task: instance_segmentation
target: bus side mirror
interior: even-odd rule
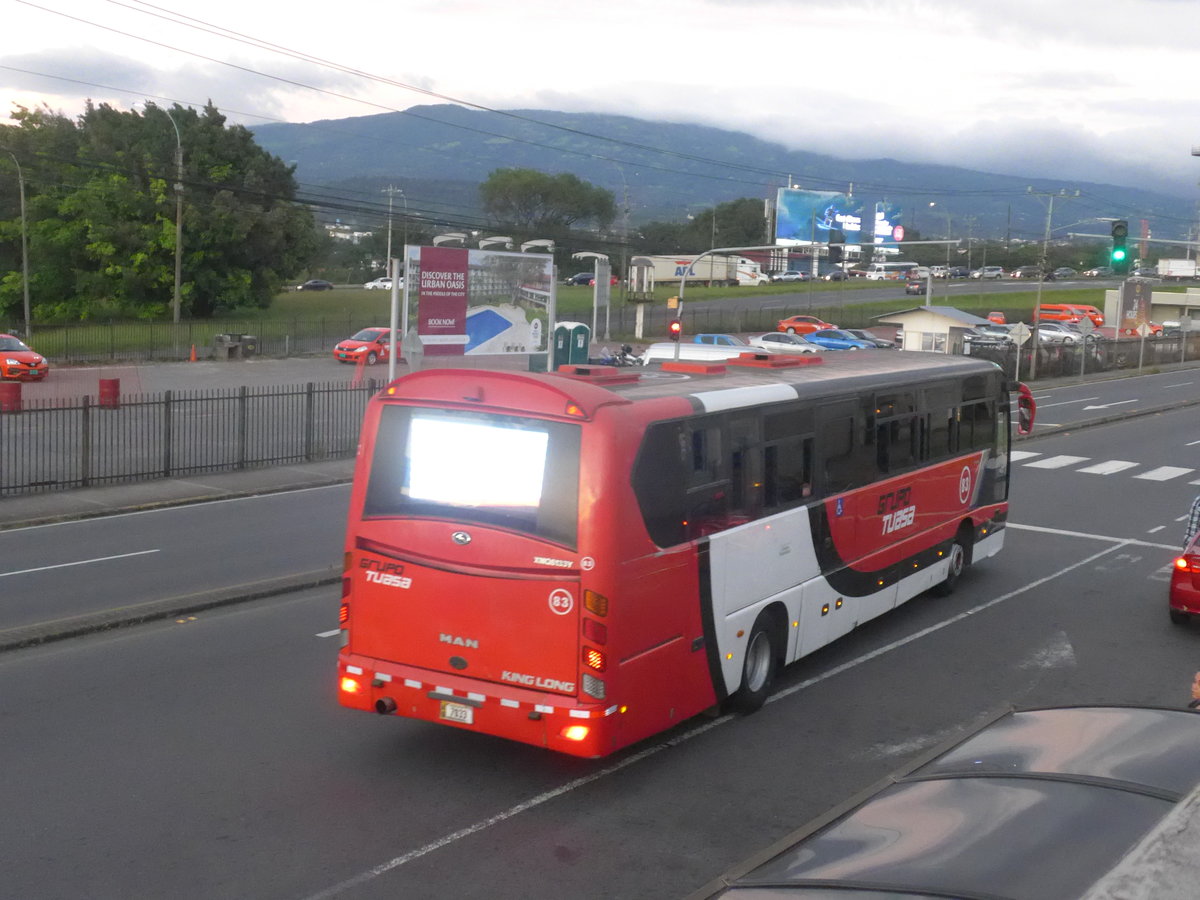
[[[1031,391],[1025,384],[1018,384],[1018,434],[1026,435],[1032,432],[1036,415],[1036,404]]]

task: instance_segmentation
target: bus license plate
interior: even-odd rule
[[[473,724],[473,708],[467,705],[446,701],[441,701],[440,706],[440,719],[465,724]]]

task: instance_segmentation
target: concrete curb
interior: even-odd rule
[[[336,584],[341,580],[341,572],[328,567],[321,570],[158,600],[0,631],[0,651],[13,650],[148,622],[280,595],[300,590]]]

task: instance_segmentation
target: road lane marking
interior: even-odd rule
[[[1139,402],[1137,398],[1133,399],[1112,402],[1110,403],[1084,407],[1085,411],[1105,409],[1125,404]]]
[[[158,548],[104,557],[26,569],[7,572],[0,572],[0,578],[43,571],[122,559],[161,552]]]
[[[1010,458],[1012,462],[1017,462],[1026,459],[1041,456],[1041,453],[1032,451],[1027,451],[1013,450],[1010,454]]]
[[[1110,460],[1077,470],[1082,473],[1103,475],[1112,474],[1136,467],[1139,463],[1127,461],[1115,460]]]
[[[307,896],[303,900],[329,900],[409,863],[585,786],[616,773],[663,751],[677,746],[742,716],[729,713],[646,749],[592,774],[571,781],[406,853],[368,869],[326,889]],[[1163,546],[1134,540],[1079,533],[1079,536],[1112,543],[1109,547],[1046,576],[892,643],[885,645],[768,697],[766,703],[773,703],[841,674],[1029,591],[1127,546]],[[1008,528],[1073,535],[1077,533],[1033,526],[1019,526],[1009,523]]]
[[[1049,469],[1056,469],[1065,467],[1088,461],[1089,457],[1082,457],[1067,455],[1057,455],[1033,462],[1025,463],[1025,467]]]
[[[1195,469],[1169,466],[1162,466],[1132,477],[1144,480],[1161,481],[1168,481],[1190,473]]]
[[[318,633],[317,632],[315,636],[319,638],[328,638],[336,636],[341,633],[341,629],[334,629],[332,630]]]
[[[1059,406],[1070,405],[1083,402],[1088,402],[1100,399],[1099,397],[1087,397],[1069,401],[1064,401],[1057,403],[1043,403],[1039,402],[1037,407],[1039,411],[1048,408]]]

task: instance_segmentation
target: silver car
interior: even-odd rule
[[[823,352],[824,348],[810,342],[798,334],[782,332],[770,332],[749,338],[750,346],[786,353],[812,353]]]

